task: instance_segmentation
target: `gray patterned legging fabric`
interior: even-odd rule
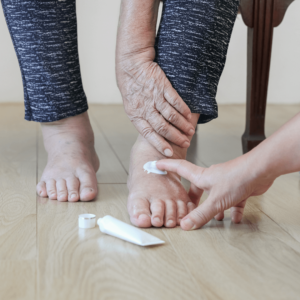
[[[6,20],[18,58],[23,80],[25,105],[25,119],[40,122],[51,122],[83,113],[88,109],[87,100],[83,89],[78,56],[76,10],[76,0],[1,0]],[[239,0],[165,0],[162,18],[156,42],[156,60],[164,71],[174,87],[193,112],[201,114],[199,122],[204,123],[217,117],[217,106],[215,98],[217,87],[225,62],[229,42],[238,7]]]

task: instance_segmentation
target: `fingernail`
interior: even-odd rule
[[[187,230],[193,230],[197,227],[196,226],[189,218],[182,220],[182,224],[180,225],[183,225],[186,229]]]
[[[165,151],[164,149],[164,154],[168,157],[172,157],[173,154],[171,150],[170,149],[166,149]]]
[[[71,196],[71,200],[72,199],[76,198],[76,194],[72,194]]]
[[[195,130],[194,129],[190,129],[189,131],[189,135],[193,135],[195,132]]]
[[[187,117],[188,121],[189,120],[192,118],[192,114],[189,114]]]
[[[184,149],[185,148],[188,148],[190,145],[191,144],[187,141],[186,140],[183,144]]]

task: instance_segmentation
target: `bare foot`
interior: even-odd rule
[[[37,194],[43,197],[48,197],[53,200],[66,201],[79,201],[77,200],[88,201],[94,199],[97,194],[97,186],[96,173],[99,167],[99,160],[94,148],[94,135],[92,130],[87,112],[77,116],[50,123],[41,123],[45,148],[48,154],[48,162],[41,179],[37,186]]]
[[[147,174],[143,169],[143,165],[149,161],[159,160],[165,158],[162,154],[155,149],[146,139],[139,135],[138,139],[133,147],[131,152],[130,169],[128,181],[129,194],[127,206],[131,221],[135,226],[144,227],[148,227],[152,226],[159,227],[163,226],[170,227],[174,227],[180,224],[181,219],[196,207],[189,197],[181,182],[180,178],[177,174],[169,172],[167,175]],[[173,159],[185,159],[187,150],[173,145],[174,152]],[[193,114],[191,123],[196,126],[199,114]]]

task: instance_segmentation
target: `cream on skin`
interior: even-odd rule
[[[158,169],[174,172],[187,179],[191,182],[191,188],[189,195],[195,204],[199,202],[204,190],[209,194],[208,198],[199,206],[182,219],[180,224],[183,230],[191,230],[200,228],[208,222],[214,217],[219,220],[224,218],[224,210],[231,208],[232,221],[238,223],[241,221],[246,201],[249,197],[263,194],[270,188],[276,178],[282,175],[298,171],[300,170],[300,112],[298,114],[268,138],[251,151],[235,159],[221,164],[213,165],[208,168],[202,168],[192,164],[184,160],[164,160],[158,161],[156,165]]]

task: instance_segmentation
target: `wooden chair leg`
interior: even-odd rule
[[[248,54],[247,65],[247,92],[246,127],[242,139],[243,152],[246,153],[252,149],[265,139],[264,127],[269,75],[272,48],[273,28],[279,25],[283,18],[286,9],[293,0],[241,0],[240,5],[240,10],[243,17],[244,21],[248,27]]]

